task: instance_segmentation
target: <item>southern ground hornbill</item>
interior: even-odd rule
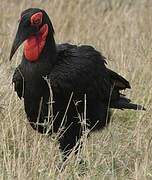
[[[131,103],[130,100],[120,93],[120,91],[130,87],[129,82],[122,77],[105,66],[106,62],[104,57],[97,51],[93,47],[85,45],[79,46],[68,44],[56,44],[54,38],[54,30],[51,22],[45,11],[37,8],[30,8],[21,13],[18,30],[12,46],[10,57],[10,60],[18,48],[24,41],[23,57],[20,65],[17,67],[13,76],[13,82],[15,86],[15,90],[20,98],[24,98],[25,112],[32,128],[41,133],[47,133],[51,135],[52,132],[59,133],[59,138],[60,148],[64,155],[66,157],[80,139],[82,132],[82,119],[85,119],[86,127],[92,131],[101,129],[109,122],[108,113],[109,108],[124,109],[144,109],[142,106]],[[84,118],[81,118],[82,113]]]

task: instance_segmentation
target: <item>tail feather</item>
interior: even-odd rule
[[[110,79],[112,83],[114,86],[115,87],[119,89],[119,90],[123,90],[127,88],[129,88],[130,90],[131,87],[128,81],[120,75],[113,71],[109,69],[108,70],[110,77]]]
[[[111,102],[110,107],[110,108],[121,109],[126,109],[141,110],[146,110],[144,107],[144,106],[137,104],[131,103],[131,100],[127,98],[123,97],[120,97],[119,100]]]

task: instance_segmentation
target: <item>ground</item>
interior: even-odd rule
[[[0,11],[0,113],[0,180],[43,180],[58,179],[73,180],[77,179],[88,180],[99,180],[103,179],[108,180],[112,179],[125,180],[133,179],[140,180],[152,179],[152,120],[152,47],[152,0],[80,0],[71,1],[69,0],[51,0],[39,0],[35,1],[25,0],[19,1],[1,0]],[[71,156],[66,168],[61,172],[57,171],[57,166],[60,160],[60,154],[55,136],[50,138],[40,135],[31,129],[27,122],[22,101],[19,100],[13,89],[11,82],[12,75],[15,68],[20,61],[22,54],[21,48],[11,62],[9,62],[9,55],[11,46],[16,30],[21,11],[29,7],[35,7],[44,8],[50,16],[54,26],[55,32],[55,38],[57,43],[68,42],[76,44],[90,44],[103,53],[107,58],[108,66],[112,69],[118,72],[130,81],[132,89],[124,93],[135,102],[142,104],[147,108],[147,112],[127,110],[124,111],[118,110],[113,111],[112,120],[110,126],[102,131],[92,134],[87,141],[84,134],[83,142],[84,144],[81,155],[85,161],[80,166],[74,156]]]

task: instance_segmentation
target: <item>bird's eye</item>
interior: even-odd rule
[[[39,13],[35,13],[35,14],[31,16],[31,25],[38,26],[40,26],[42,23],[42,19],[43,15],[42,12],[37,12]]]
[[[41,19],[36,19],[35,20],[34,19],[32,23],[33,25],[37,25],[41,24]]]

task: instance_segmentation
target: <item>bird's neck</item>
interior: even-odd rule
[[[46,62],[47,63],[51,65],[54,65],[57,60],[57,52],[55,40],[53,34],[49,33],[48,32],[48,37],[47,37],[45,46],[43,51],[41,55],[40,56],[40,61]]]
[[[25,75],[25,81],[27,78],[28,82],[30,79],[34,82],[38,81],[39,82],[40,82],[39,79],[44,79],[41,77],[48,76],[46,75],[50,74],[52,68],[57,60],[57,55],[56,44],[53,35],[54,34],[48,33],[47,39],[46,40],[45,45],[39,57],[36,61],[31,62],[24,54],[22,64],[21,62],[21,66],[23,73],[24,77]]]

